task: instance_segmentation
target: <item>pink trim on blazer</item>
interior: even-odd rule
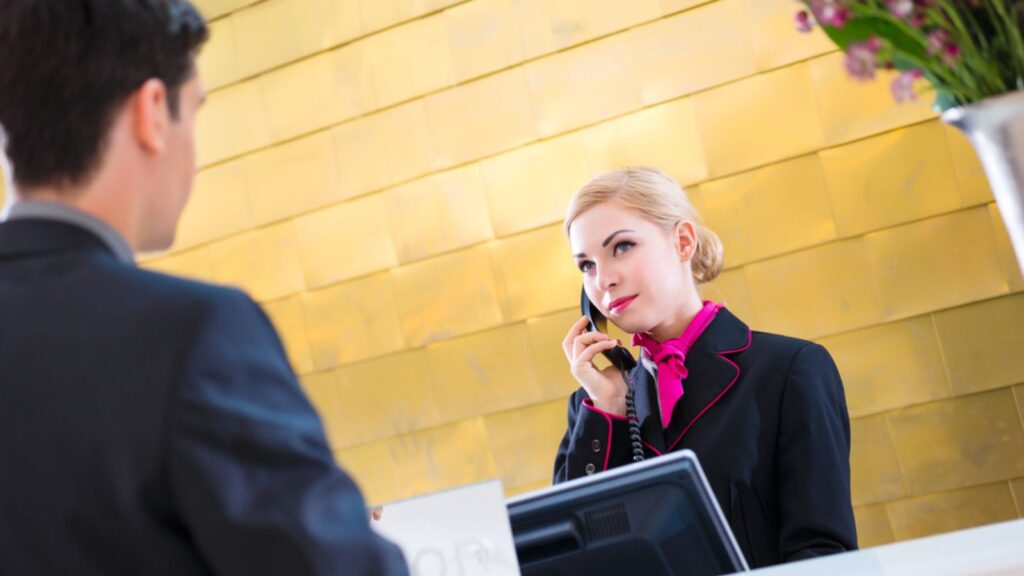
[[[671,452],[674,448],[696,422],[731,389],[734,384],[738,381],[741,371],[738,365],[730,359],[725,357],[726,354],[732,354],[742,352],[748,349],[752,344],[752,332],[748,329],[748,340],[746,345],[738,349],[718,352],[717,353],[721,358],[733,366],[736,370],[736,374],[730,383],[707,405],[699,412],[683,430],[678,437],[669,447],[667,451]]]
[[[585,407],[598,414],[604,417],[607,423],[608,429],[608,433],[607,442],[605,446],[605,458],[602,471],[606,471],[608,467],[611,450],[613,427],[612,419],[623,420],[627,420],[624,417],[609,413],[593,406],[591,398],[585,398],[582,403]]]

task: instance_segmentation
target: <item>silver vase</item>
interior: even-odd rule
[[[1008,231],[1017,259],[1018,265],[1024,272],[1024,90],[994,97],[966,106],[950,109],[942,114],[943,121],[960,129],[972,144],[983,166],[1002,218]]]

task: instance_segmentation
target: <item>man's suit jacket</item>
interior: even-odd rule
[[[362,497],[350,478],[335,466],[319,418],[299,387],[275,332],[258,306],[242,292],[148,272],[117,260],[105,244],[85,229],[59,222],[23,219],[0,224],[0,574],[150,575],[403,574],[406,570],[399,550],[370,531]]]
[[[668,429],[662,429],[655,378],[640,364],[630,373],[647,459],[675,450],[690,449],[697,454],[710,484],[751,567],[758,567],[854,549],[858,546],[851,502],[849,459],[850,430],[844,392],[838,371],[827,351],[819,345],[796,339],[752,331],[724,307],[687,354],[683,398],[676,404]],[[631,451],[627,420],[595,410],[582,387],[570,397],[567,431],[556,453],[555,483],[630,463]]]

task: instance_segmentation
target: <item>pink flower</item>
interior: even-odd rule
[[[950,43],[945,48],[943,55],[943,62],[948,66],[952,67],[960,57],[961,53],[959,46],[954,43]]]
[[[915,81],[923,77],[923,73],[920,69],[911,71],[903,72],[891,83],[891,91],[896,101],[899,103],[916,100],[917,95],[913,87]]]
[[[928,50],[930,54],[936,54],[940,52],[944,49],[949,38],[949,33],[947,30],[939,28],[929,33],[927,39]]]
[[[847,47],[845,61],[845,66],[848,73],[854,78],[860,81],[869,81],[874,79],[877,59],[877,53],[881,46],[881,41],[876,37],[871,37],[867,42],[852,43]]]
[[[913,0],[885,0],[891,13],[898,18],[909,18],[914,12],[914,8],[915,8]]]
[[[812,0],[811,5],[811,9],[816,19],[821,23],[839,28],[843,27],[852,16],[850,9],[843,5],[840,0]]]
[[[809,14],[806,10],[802,10],[796,14],[797,30],[802,33],[810,33],[813,29],[814,23]]]

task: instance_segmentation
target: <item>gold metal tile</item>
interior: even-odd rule
[[[441,420],[427,362],[426,351],[420,350],[396,354],[343,367],[338,372],[343,403],[338,408],[339,419],[344,430],[341,447],[413,432],[439,425]]]
[[[659,0],[640,0],[629,2],[623,2],[619,0],[587,0],[583,3],[576,0],[555,0],[555,2],[563,5],[566,12],[570,10],[576,11],[582,26],[581,33],[586,40],[627,29],[632,26],[658,18],[661,14],[659,8]],[[555,26],[556,36],[561,29],[560,23],[556,21]]]
[[[141,263],[143,267],[154,271],[211,283],[218,282],[214,272],[209,247],[204,246],[171,255],[160,256]]]
[[[919,495],[976,485],[1024,476],[1024,431],[1014,403],[1012,390],[1005,388],[979,394],[951,399],[889,413],[891,428],[905,476],[912,494]]]
[[[452,55],[455,81],[462,82],[513,65],[523,60],[523,42],[510,0],[479,0],[456,6],[444,13]]]
[[[997,204],[993,203],[988,205],[988,209],[998,252],[1004,270],[1008,277],[1009,289],[1014,292],[1024,291],[1024,276],[1019,261],[1013,248],[1007,230],[1003,221]]]
[[[211,20],[253,4],[259,0],[197,0],[193,3],[207,20]]]
[[[328,4],[333,0],[275,0],[255,4],[233,15],[237,44],[239,69],[242,77],[248,77],[316,52],[328,47],[330,18]]]
[[[882,320],[881,310],[864,244],[860,239],[833,243],[785,256],[748,265],[744,268],[755,313],[761,329],[804,338],[812,338],[839,333],[875,324]]]
[[[749,326],[756,328],[760,326],[755,314],[745,272],[740,268],[723,271],[714,281],[698,286],[702,299],[725,304],[729,310]]]
[[[237,58],[236,41],[233,18],[224,18],[208,23],[209,38],[197,58],[197,66],[205,88],[209,90],[213,90],[235,81],[241,77]]]
[[[797,31],[794,17],[798,8],[789,0],[745,0],[756,64],[760,70],[769,70],[832,51],[836,50],[835,44],[830,40],[821,27],[816,27],[810,34]]]
[[[943,361],[942,351],[930,316],[922,316],[906,320],[880,325],[819,340],[831,353],[838,367],[844,383],[850,416],[856,417],[946,398],[951,396]]]
[[[973,304],[936,313],[934,318],[953,392],[960,395],[1008,386],[1024,381],[1024,364],[1020,360],[1021,352],[1024,348],[1024,332],[1020,331],[1024,323],[1024,295],[1016,295]]]
[[[623,30],[638,24],[656,19],[659,15],[658,0],[645,0],[627,3],[616,0],[588,0],[584,3],[577,0],[517,0],[512,3],[514,17],[518,23],[523,40],[525,57],[531,58],[579,44],[600,36]]]
[[[326,132],[317,134],[245,156],[241,161],[255,225],[264,225],[337,202],[343,198],[341,191],[331,138]]]
[[[956,491],[897,501],[888,504],[894,534],[898,540],[917,538],[1015,519],[1014,501],[1008,483],[1001,482]]]
[[[709,3],[712,0],[660,0],[660,5],[662,14],[665,15],[673,14],[682,10]]]
[[[358,485],[368,505],[380,505],[400,499],[399,475],[395,459],[395,439],[388,439],[335,451],[335,456],[342,468],[351,475]]]
[[[840,52],[834,52],[809,61],[826,143],[832,145],[847,142],[937,117],[931,108],[934,98],[930,93],[921,94],[915,102],[899,104],[895,101],[889,87],[897,72],[880,70],[872,82],[859,82],[849,77],[844,66],[844,55]]]
[[[179,222],[173,249],[178,250],[190,248],[252,228],[253,224],[242,168],[240,162],[231,162],[202,171],[196,177],[192,193]]]
[[[866,235],[864,239],[872,270],[870,274],[875,280],[882,305],[883,316],[890,319],[912,316],[1003,294],[1008,290],[1007,281],[995,247],[990,219],[985,207],[978,207]]]
[[[384,195],[379,193],[338,204],[298,218],[294,221],[303,271],[307,288],[316,288],[386,269],[396,265],[398,261],[392,238]]]
[[[524,324],[519,323],[443,342],[427,347],[427,357],[438,406],[443,421],[449,422],[514,408],[538,402],[542,395],[533,363],[528,330]]]
[[[708,173],[692,100],[681,99],[634,113],[618,119],[585,129],[583,135],[591,174],[596,175],[626,166],[654,166],[664,171],[684,186],[706,179]]]
[[[490,248],[493,259],[499,299],[503,317],[507,321],[521,320],[578,305],[582,277],[572,258],[568,243],[561,225],[557,224],[491,243]]]
[[[651,105],[751,75],[756,71],[746,15],[745,0],[723,0],[628,31],[638,73],[644,104]]]
[[[289,359],[294,371],[300,374],[312,373],[313,367],[307,336],[307,331],[301,303],[299,296],[295,296],[280,300],[264,303],[263,308],[272,322],[285,347]]]
[[[426,101],[431,137],[435,149],[434,168],[445,168],[480,158],[530,142],[536,138],[536,129],[526,85],[526,78],[521,68],[516,68],[429,96]]]
[[[858,544],[861,549],[869,548],[891,543],[895,541],[886,505],[881,504],[867,506],[855,507],[854,512],[857,529]]]
[[[411,22],[371,36],[362,42],[362,48],[366,57],[377,107],[381,108],[438,90],[452,84],[454,80],[453,62],[444,16],[439,14]]]
[[[339,409],[345,401],[342,397],[335,370],[304,375],[300,381],[303,389],[314,407],[320,416],[328,442],[334,449],[341,445],[341,436],[343,431],[340,425],[339,414]]]
[[[827,242],[837,237],[836,225],[818,158],[810,155],[725,178],[704,183],[693,194],[699,204],[706,225],[718,234],[723,243],[728,265],[733,266]]]
[[[557,134],[640,109],[643,105],[637,68],[631,55],[629,39],[626,35],[617,35],[525,64],[530,97],[537,120],[537,132],[544,137]]]
[[[328,21],[326,41],[327,45],[334,46],[346,43],[353,39],[363,35],[362,18],[360,12],[360,2],[356,0],[328,0]]]
[[[1017,513],[1019,518],[1024,518],[1024,478],[1011,481],[1011,487],[1017,507]]]
[[[569,364],[561,345],[571,325],[582,316],[577,306],[572,309],[529,319],[526,323],[530,339],[532,353],[543,400],[559,399],[563,404],[563,418],[568,396],[580,386],[571,373]]]
[[[811,81],[810,69],[807,64],[798,64],[699,93],[693,97],[701,136],[711,177],[720,177],[783,159],[815,151],[823,146],[824,140]]]
[[[244,288],[259,302],[272,300],[300,292],[305,288],[298,256],[298,249],[292,222],[289,221],[235,236],[210,244],[214,272],[219,282]]]
[[[986,174],[973,147],[964,135],[955,127],[943,125],[952,157],[964,205],[968,206],[993,202],[993,197]]]
[[[482,161],[480,167],[484,178],[488,207],[495,234],[499,237],[562,221],[570,198],[588,179],[587,161],[582,138],[578,132],[541,142]]]
[[[274,141],[284,140],[309,133],[357,116],[370,109],[374,103],[367,62],[362,49],[357,45],[350,45],[340,49],[316,55],[261,76],[257,79],[267,114],[269,131]]]
[[[960,192],[942,125],[936,121],[898,130],[850,144],[824,150],[819,153],[839,232],[843,236],[850,236],[956,210],[961,206]]]
[[[390,183],[398,183],[429,172],[433,161],[432,144],[425,103],[422,99],[389,109],[374,116],[374,130],[382,148],[372,151],[379,154],[383,153],[387,158],[390,175]]]
[[[258,85],[255,81],[246,81],[209,94],[205,104],[199,111],[196,126],[196,158],[199,166],[205,166],[270,144],[271,139]]]
[[[400,263],[407,263],[478,243],[494,237],[485,196],[485,188],[479,165],[472,164],[451,171],[439,173],[390,190],[385,193],[394,240]]]
[[[302,293],[302,300],[312,358],[315,369],[322,370],[387,354],[401,350],[404,346],[394,295],[389,276],[383,273],[323,289]]]
[[[484,420],[497,470],[506,489],[551,482],[554,460],[558,445],[566,429],[566,400],[557,400],[487,416]]]
[[[395,268],[391,272],[405,341],[412,347],[500,325],[502,321],[493,271],[487,246],[479,246],[450,254]]]
[[[908,496],[908,491],[901,472],[899,459],[889,429],[885,414],[851,420],[851,454],[850,458],[852,499],[855,506],[878,503]]]
[[[339,176],[338,194],[340,198],[350,198],[385,188],[393,183],[392,173],[381,132],[377,130],[377,114],[357,119],[330,130]]]
[[[482,418],[469,420],[397,438],[391,442],[395,457],[399,481],[399,497],[406,498],[497,478],[497,473]]]

